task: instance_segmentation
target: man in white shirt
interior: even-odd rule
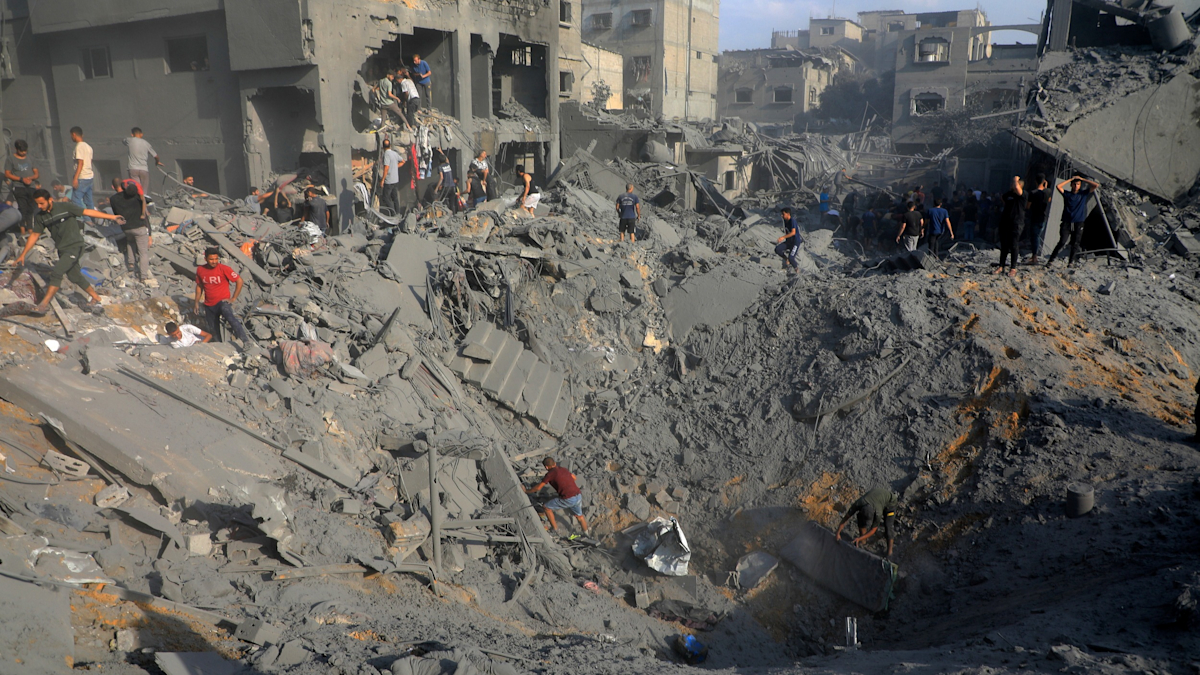
[[[411,125],[416,123],[416,112],[420,104],[420,94],[413,80],[411,75],[406,69],[401,72],[401,78],[400,85],[404,100],[407,102],[408,119]]]
[[[171,340],[171,346],[174,348],[186,348],[198,343],[208,343],[212,338],[211,334],[193,325],[189,324],[178,325],[176,322],[168,322],[165,326],[167,335]]]
[[[143,195],[150,191],[150,176],[148,168],[148,157],[153,157],[157,166],[163,166],[158,155],[149,142],[144,139],[142,130],[135,126],[131,131],[131,136],[123,139],[128,148],[128,176],[137,181],[141,185]]]
[[[488,154],[486,151],[480,151],[476,158],[472,160],[470,165],[476,172],[489,199],[495,194],[489,181],[490,177],[490,167],[487,160]]]
[[[74,191],[73,200],[78,206],[89,209],[96,209],[93,197],[93,187],[94,173],[92,164],[93,158],[93,148],[83,140],[83,130],[77,126],[70,130],[71,138],[76,145],[74,151],[75,170],[72,181],[72,187]]]

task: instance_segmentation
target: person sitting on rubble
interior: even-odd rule
[[[165,327],[166,334],[171,340],[170,344],[174,348],[185,348],[200,343],[206,343],[210,342],[213,336],[209,333],[191,324],[186,323],[181,326],[175,322],[166,322]]]
[[[114,214],[122,216],[125,221],[121,228],[124,235],[123,248],[127,275],[132,275],[136,272],[138,280],[149,288],[157,288],[158,281],[151,275],[149,267],[149,248],[150,232],[144,199],[139,192],[140,185],[133,179],[112,178],[112,186],[115,192],[109,199],[109,205]]]
[[[477,173],[489,199],[494,198],[495,194],[494,189],[490,182],[490,163],[487,161],[488,155],[487,151],[480,151],[476,157],[472,160],[470,165]]]
[[[852,543],[858,548],[878,531],[880,525],[884,525],[887,544],[886,557],[890,558],[893,553],[895,533],[895,511],[897,504],[897,496],[885,487],[876,487],[865,494],[852,504],[841,521],[837,530],[836,539],[840,542],[843,530],[852,517],[857,516],[857,524],[859,531],[859,537],[852,539]]]
[[[517,204],[530,215],[534,216],[534,211],[540,200],[540,193],[533,190],[532,181],[532,177],[526,172],[523,165],[517,165],[514,170],[518,178],[522,183],[523,187],[522,192],[518,199]]]
[[[49,192],[39,189],[33,194],[35,205],[38,210],[34,216],[32,230],[26,241],[24,249],[14,262],[18,266],[24,265],[25,259],[43,233],[49,230],[58,254],[58,259],[49,276],[43,299],[30,313],[36,316],[44,315],[62,283],[64,276],[90,296],[89,310],[95,314],[103,314],[101,298],[81,270],[80,259],[84,251],[85,243],[79,218],[84,217],[113,221],[120,225],[125,225],[125,218],[80,206],[72,202],[59,202],[52,198]]]
[[[618,227],[620,241],[624,242],[626,233],[630,234],[630,243],[636,243],[636,226],[640,218],[640,199],[634,192],[634,185],[627,183],[625,192],[616,198],[616,210],[619,218]]]
[[[193,309],[194,313],[199,314],[202,300],[204,304],[204,314],[209,327],[218,342],[223,341],[220,321],[223,317],[230,325],[237,338],[245,345],[249,346],[249,340],[242,323],[232,308],[243,288],[243,280],[234,270],[220,262],[220,248],[210,246],[205,252],[205,264],[198,267],[196,273],[196,288]],[[229,289],[230,282],[236,285],[231,296]]]
[[[902,243],[904,250],[909,251],[916,251],[920,239],[923,233],[923,217],[920,211],[915,210],[915,202],[909,201],[904,206],[904,213],[900,220],[901,226],[896,238],[896,243]]]
[[[547,519],[551,531],[557,532],[557,525],[553,510],[569,510],[579,522],[584,533],[588,534],[588,526],[582,510],[582,493],[577,484],[576,476],[565,468],[558,466],[553,458],[547,456],[542,462],[547,471],[541,482],[532,488],[526,488],[525,492],[533,494],[538,492],[548,484],[555,489],[557,496],[544,504],[540,509]]]
[[[798,228],[790,207],[783,207],[780,212],[782,220],[781,224],[784,234],[778,238],[775,251],[783,260],[783,268],[791,273],[798,273],[797,255],[803,238],[798,234]]]

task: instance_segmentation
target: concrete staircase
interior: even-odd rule
[[[478,387],[488,396],[518,414],[527,415],[535,420],[544,431],[557,436],[564,433],[573,405],[565,375],[541,360],[514,337],[487,322],[480,322],[475,324],[465,337],[456,355],[452,357],[447,366],[463,380]]]

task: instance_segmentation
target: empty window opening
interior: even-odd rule
[[[190,37],[170,39],[166,40],[167,52],[167,73],[208,71],[210,67],[206,36],[194,36]]]
[[[820,29],[820,34],[825,36],[834,35],[835,33],[835,28],[832,26],[822,26]]]
[[[96,79],[112,77],[111,60],[108,46],[87,48],[82,51],[82,73],[83,79]]]
[[[293,87],[272,87],[261,89],[249,99],[247,110],[250,126],[246,143],[252,183],[263,183],[271,173],[284,173],[302,166],[300,159],[303,153],[321,152],[320,138],[321,128],[317,121],[315,98],[313,92]]]
[[[776,103],[793,103],[793,89],[790,87],[780,87],[773,90],[773,101]]]
[[[574,73],[570,71],[560,71],[559,77],[560,91],[562,93],[569,93],[573,91]]]
[[[748,88],[737,89],[735,93],[735,102],[737,103],[748,104],[753,102],[753,90]]]
[[[945,97],[935,93],[922,93],[914,96],[912,100],[912,113],[915,115],[923,115],[943,111],[946,103]]]
[[[559,2],[560,14],[560,22],[570,24],[572,21],[572,4],[564,0]]]
[[[808,101],[810,106],[816,106],[819,101],[819,96],[818,91],[816,87],[810,87]]]
[[[724,172],[724,190],[728,191],[736,189],[736,172],[732,170]]]
[[[592,15],[590,25],[593,30],[608,30],[612,28],[612,13],[600,13]]]
[[[925,63],[940,63],[949,62],[949,42],[941,38],[927,38],[920,41],[918,47],[917,58],[918,62]]]
[[[652,25],[652,18],[653,20],[652,10],[636,10],[631,13],[631,24],[634,26],[648,26]]]

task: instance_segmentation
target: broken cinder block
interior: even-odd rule
[[[428,519],[422,513],[418,513],[405,520],[392,522],[385,526],[384,533],[391,553],[395,561],[402,561],[425,542],[431,531],[431,526]]]
[[[239,625],[234,634],[237,639],[259,645],[276,644],[281,640],[283,633],[283,628],[255,618],[248,618]]]
[[[95,504],[99,509],[110,508],[120,505],[130,498],[130,494],[127,488],[119,485],[110,485],[96,494],[95,499]]]
[[[187,548],[190,555],[202,557],[206,557],[212,552],[213,544],[210,534],[194,534],[186,536]]]

